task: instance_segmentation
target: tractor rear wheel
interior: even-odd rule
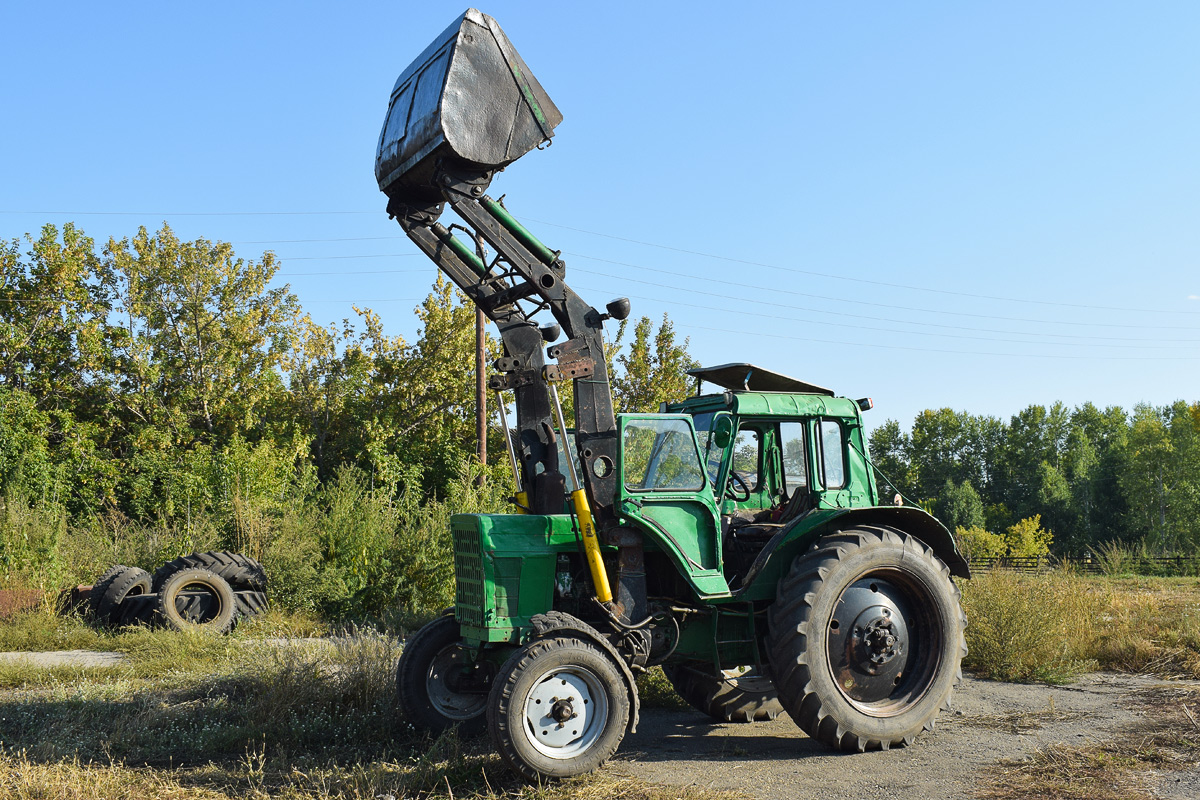
[[[408,722],[423,730],[437,734],[457,724],[461,736],[478,736],[483,734],[490,676],[488,665],[471,661],[469,651],[461,645],[460,626],[452,615],[443,615],[424,626],[408,639],[403,648],[397,669],[397,695],[401,713]]]
[[[966,651],[963,635],[966,619],[948,569],[924,542],[891,527],[859,526],[820,539],[809,552],[797,558],[787,575],[780,581],[777,600],[770,610],[770,658],[781,703],[800,728],[832,748],[856,751],[906,745],[924,730],[931,730],[939,710],[948,709],[953,689],[961,678],[960,662]]]
[[[783,710],[771,679],[752,668],[736,668],[718,672],[712,663],[691,663],[664,665],[663,671],[679,696],[693,707],[720,722],[749,722],[774,720]]]
[[[631,711],[630,690],[616,662],[594,643],[564,633],[534,640],[517,650],[502,667],[489,696],[487,712],[489,733],[498,752],[513,770],[529,782],[577,776],[597,769],[616,751],[628,727]]]

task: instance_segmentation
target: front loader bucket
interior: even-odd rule
[[[451,157],[488,171],[511,163],[552,136],[562,116],[493,18],[470,8],[409,65],[394,85],[377,152],[376,175],[380,189],[390,197],[408,200],[440,200],[440,194],[432,185],[435,166],[442,157]]]

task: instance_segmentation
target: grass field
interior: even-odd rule
[[[89,649],[125,652],[129,663],[115,668],[43,668],[0,663],[0,798],[106,798],[126,796],[177,798],[400,798],[404,797],[633,798],[716,797],[710,793],[658,787],[604,773],[544,787],[520,787],[483,742],[463,742],[451,735],[434,739],[411,730],[396,714],[392,675],[402,630],[385,628],[335,629],[311,618],[273,614],[252,621],[227,638],[134,629],[116,633],[96,632],[79,619],[38,612],[0,624],[0,650]],[[1084,579],[1067,576],[1026,577],[995,573],[965,585],[971,668],[980,674],[1019,680],[1067,680],[1074,671],[1096,667],[1200,678],[1200,579]],[[647,707],[679,707],[681,703],[660,675],[642,682]],[[305,637],[325,633],[323,641],[279,646],[268,641],[275,636]],[[1114,761],[1099,751],[1054,755],[1072,759]]]

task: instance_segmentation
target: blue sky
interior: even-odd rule
[[[1194,3],[647,3],[561,4],[497,2],[480,7],[498,20],[565,116],[551,148],[528,155],[494,180],[492,192],[568,261],[568,281],[597,306],[618,295],[631,296],[635,316],[669,314],[701,363],[749,361],[877,403],[871,424],[941,406],[1006,417],[1032,403],[1162,404],[1200,398],[1200,7]],[[318,322],[340,321],[354,303],[379,310],[390,332],[413,337],[416,306],[436,274],[388,219],[372,174],[376,142],[395,77],[465,6],[445,3],[213,3],[6,4],[2,12],[0,237],[9,238],[72,219],[98,241],[169,222],[181,237],[229,240],[247,258],[271,249],[283,260],[280,274]]]

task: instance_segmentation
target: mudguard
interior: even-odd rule
[[[929,546],[955,577],[971,578],[967,561],[958,552],[953,535],[934,517],[917,507],[874,506],[859,508],[814,510],[796,520],[794,524],[781,530],[761,551],[742,585],[734,594],[735,600],[774,600],[777,582],[798,555],[804,552],[821,536],[859,525],[884,525],[906,532]]]

